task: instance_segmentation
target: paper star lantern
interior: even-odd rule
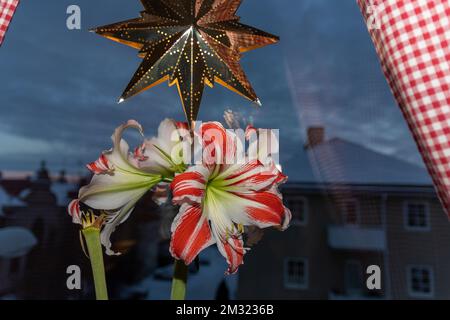
[[[107,38],[130,46],[139,50],[139,56],[144,59],[120,98],[120,102],[167,80],[170,86],[177,85],[185,113],[189,122],[196,120],[199,110],[205,84],[212,87],[217,83],[259,104],[259,100],[256,95],[239,63],[242,53],[254,49],[278,42],[278,37],[240,23],[236,12],[242,0],[141,0],[145,10],[141,13],[141,17],[97,28],[92,31]]]

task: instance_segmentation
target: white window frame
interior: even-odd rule
[[[361,208],[359,199],[355,198],[350,198],[348,199],[342,200],[340,207],[341,211],[343,224],[349,226],[353,226],[351,225],[357,226],[361,224]],[[346,204],[348,203],[351,202],[355,204],[356,212],[356,223],[354,224],[347,223],[346,216],[347,218],[347,211]]]
[[[428,265],[408,265],[406,274],[407,278],[407,285],[408,295],[413,298],[434,298],[435,292],[435,283],[434,270],[432,266]],[[412,269],[414,269],[415,268],[426,269],[429,271],[430,279],[430,293],[425,293],[417,292],[413,291],[412,286]]]
[[[283,276],[284,286],[286,289],[299,290],[304,290],[308,289],[309,285],[309,262],[307,258],[295,257],[286,257],[284,260],[283,272]],[[298,262],[302,262],[304,265],[304,283],[302,284],[295,283],[289,282],[289,271],[288,266],[290,261]]]
[[[302,201],[303,203],[304,214],[303,212],[304,217],[303,221],[297,220],[299,219],[294,219],[294,213],[291,222],[291,226],[304,226],[308,225],[309,219],[309,207],[308,200],[306,197],[302,196],[292,196],[290,197],[286,197],[287,199],[286,198],[288,205],[288,209],[293,210],[293,208],[289,208],[289,202]]]
[[[407,200],[403,202],[403,222],[405,230],[419,232],[428,232],[431,230],[430,215],[430,209],[429,202],[425,201],[424,201]],[[409,222],[409,211],[408,209],[410,204],[415,205],[424,205],[425,209],[426,221],[426,226],[424,227],[414,226],[410,226],[408,222]]]

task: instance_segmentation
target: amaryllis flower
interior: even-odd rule
[[[190,264],[203,249],[215,243],[221,253],[226,259],[229,265],[227,273],[234,273],[243,262],[243,256],[248,249],[244,247],[243,234],[246,226],[254,226],[260,228],[275,227],[281,230],[287,228],[291,218],[291,212],[283,205],[281,196],[277,187],[287,179],[280,173],[273,163],[264,165],[257,160],[244,159],[243,163],[228,163],[239,150],[239,142],[231,131],[226,131],[220,123],[213,122],[203,124],[198,131],[206,153],[203,163],[191,167],[185,172],[176,176],[171,185],[174,203],[181,205],[180,211],[172,225],[172,237],[170,247],[172,255],[177,259],[183,260],[186,264]]]
[[[177,130],[186,127],[182,124],[171,120],[164,120],[161,124],[158,137],[145,142],[133,152],[129,152],[129,147],[126,141],[122,139],[123,132],[130,127],[136,129],[143,135],[142,127],[137,121],[131,120],[117,128],[112,136],[113,148],[102,153],[99,159],[87,166],[94,174],[90,184],[80,189],[78,199],[70,204],[68,209],[74,223],[83,224],[83,220],[80,216],[80,202],[89,207],[103,212],[103,227],[101,233],[101,243],[105,246],[107,254],[115,254],[111,249],[110,236],[117,226],[126,220],[142,196],[159,183],[166,181],[171,181],[175,173],[182,169],[183,164],[173,165],[174,161],[170,157],[172,147],[181,140]]]

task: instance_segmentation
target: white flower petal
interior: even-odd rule
[[[116,253],[110,249],[112,245],[110,240],[111,234],[115,231],[116,227],[126,221],[132,212],[135,206],[137,201],[146,193],[144,191],[140,193],[136,193],[135,197],[119,210],[115,212],[110,212],[106,218],[106,223],[101,231],[100,238],[101,243],[105,248],[105,253],[108,255],[120,255],[120,253]]]
[[[147,160],[140,162],[140,168],[148,172],[159,172],[165,176],[173,176],[175,172],[180,172],[180,165],[188,163],[188,159],[184,158],[185,154],[191,147],[191,142],[190,133],[182,123],[178,123],[173,120],[165,119],[160,125],[158,132],[158,136],[144,142],[145,148],[144,154]]]
[[[144,175],[140,175],[116,170],[113,174],[97,175],[93,177],[89,185],[81,188],[79,194],[80,201],[95,209],[112,210],[119,208],[125,205],[130,201],[135,198],[136,194],[140,194],[149,190],[162,179],[158,176]]]
[[[137,121],[133,120],[129,120],[126,124],[119,126],[115,131],[111,138],[113,142],[113,147],[110,151],[105,151],[104,154],[107,158],[109,162],[113,165],[113,168],[135,173],[139,173],[139,169],[130,162],[129,147],[126,141],[121,138],[125,130],[129,128],[134,128],[138,130],[141,135],[143,135],[143,130],[141,126]]]

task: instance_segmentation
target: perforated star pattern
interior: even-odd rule
[[[130,46],[139,50],[139,56],[144,59],[119,100],[121,101],[168,80],[169,86],[177,85],[185,113],[189,122],[196,120],[199,110],[205,84],[212,87],[217,83],[259,104],[259,100],[256,95],[239,63],[242,53],[254,49],[278,42],[278,37],[240,23],[236,12],[242,0],[141,0],[145,10],[141,12],[141,17],[97,28],[92,31],[107,38]]]

